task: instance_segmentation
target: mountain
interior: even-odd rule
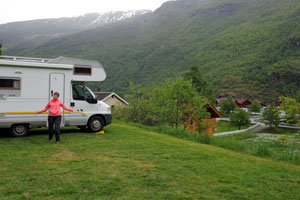
[[[34,48],[47,42],[52,39],[65,36],[74,34],[82,31],[91,29],[113,23],[123,21],[152,12],[153,11],[147,10],[133,10],[131,11],[120,11],[101,13],[91,13],[80,16],[70,18],[64,17],[66,18],[43,19],[9,23],[0,25],[0,41],[2,42],[4,51],[8,51],[11,49],[16,49],[20,50],[23,49]]]
[[[300,2],[295,0],[178,0],[164,3],[160,8],[152,12],[121,22],[117,22],[52,39],[36,48],[28,48],[24,49],[14,48],[9,49],[4,54],[40,57],[70,56],[81,58],[99,60],[104,66],[108,75],[107,80],[100,85],[104,90],[117,91],[128,91],[128,81],[131,80],[138,84],[145,85],[152,83],[158,84],[165,79],[180,76],[191,66],[199,66],[203,75],[217,91],[219,96],[231,95],[235,97],[269,100],[276,100],[280,95],[293,96],[300,90]]]

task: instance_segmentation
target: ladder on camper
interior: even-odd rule
[[[25,62],[32,62],[43,63],[47,63],[51,61],[52,59],[41,58],[25,57],[11,56],[7,56],[1,55],[0,58],[1,59],[16,61]]]

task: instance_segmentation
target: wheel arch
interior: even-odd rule
[[[19,122],[21,123],[15,122],[17,123],[12,123],[9,128],[11,128],[15,125],[27,125],[30,129],[31,125],[29,122],[23,122],[25,123]]]
[[[87,125],[88,125],[91,119],[96,116],[101,117],[104,123],[105,126],[106,124],[106,120],[104,116],[100,114],[95,114],[91,116],[90,116],[88,120]]]

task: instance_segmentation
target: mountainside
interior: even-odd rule
[[[300,2],[295,0],[179,0],[167,2],[154,12],[130,19],[125,22],[118,22],[80,32],[70,35],[53,39],[37,48],[21,50],[17,48],[12,48],[6,52],[4,47],[4,54],[40,57],[70,56],[74,57],[99,60],[105,67],[109,78],[100,85],[104,90],[123,91],[128,91],[128,79],[146,86],[150,82],[158,83],[168,77],[174,77],[182,74],[192,65],[199,66],[203,75],[214,87],[220,96],[230,95],[242,98],[258,98],[266,100],[274,100],[280,95],[294,96],[300,87]]]
[[[152,12],[148,10],[134,10],[130,11],[121,11],[101,13],[91,13],[76,17],[68,18],[62,18],[44,19],[9,23],[0,25],[0,40],[3,45],[3,50],[8,51],[12,49],[16,49],[20,50],[30,48],[34,48],[45,43],[51,39],[73,34],[86,30],[87,30],[113,23],[123,21]]]

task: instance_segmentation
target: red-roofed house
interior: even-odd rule
[[[247,99],[235,99],[235,102],[238,107],[243,108],[247,108],[248,106],[249,105],[253,102]]]

